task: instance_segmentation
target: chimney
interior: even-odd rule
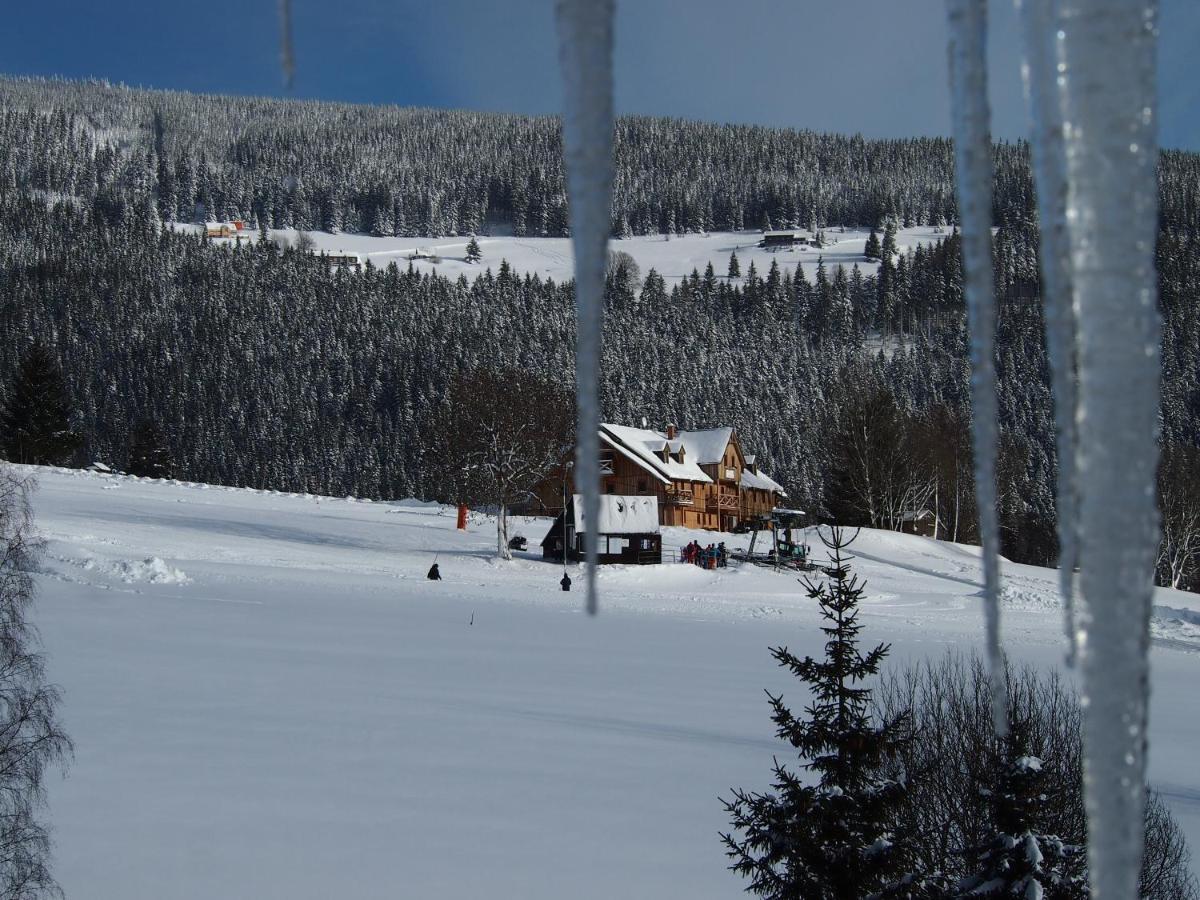
[[[668,440],[675,440],[677,435],[677,426],[673,423],[669,423],[666,427],[666,434]]]

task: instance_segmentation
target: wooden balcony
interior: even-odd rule
[[[739,510],[739,498],[736,493],[722,492],[715,496],[709,496],[706,507],[708,511],[731,512],[736,514]]]
[[[668,506],[693,506],[695,501],[694,492],[689,489],[666,489],[664,497],[664,504]]]

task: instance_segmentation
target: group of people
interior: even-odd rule
[[[723,541],[716,545],[710,544],[706,547],[701,546],[698,541],[693,541],[681,549],[680,554],[681,561],[709,569],[726,567],[728,558],[728,551]]]

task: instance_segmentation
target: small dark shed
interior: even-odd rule
[[[811,242],[807,235],[794,231],[769,231],[763,233],[759,246],[768,249],[774,248],[798,246],[808,246]]]
[[[657,500],[656,496],[622,496],[605,494],[600,497],[601,505],[598,530],[600,563],[660,564],[662,556]],[[587,525],[582,509],[582,498],[576,494],[564,513],[557,517],[542,543],[543,558],[557,562],[563,559],[565,538],[567,561],[581,561],[585,556],[584,541]]]

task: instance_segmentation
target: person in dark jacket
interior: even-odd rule
[[[427,579],[433,581],[442,580],[441,577],[438,564],[435,561],[432,565],[427,575]]]
[[[560,582],[561,587],[564,592],[569,592],[571,588],[572,582],[568,574],[565,571],[563,577]]]

